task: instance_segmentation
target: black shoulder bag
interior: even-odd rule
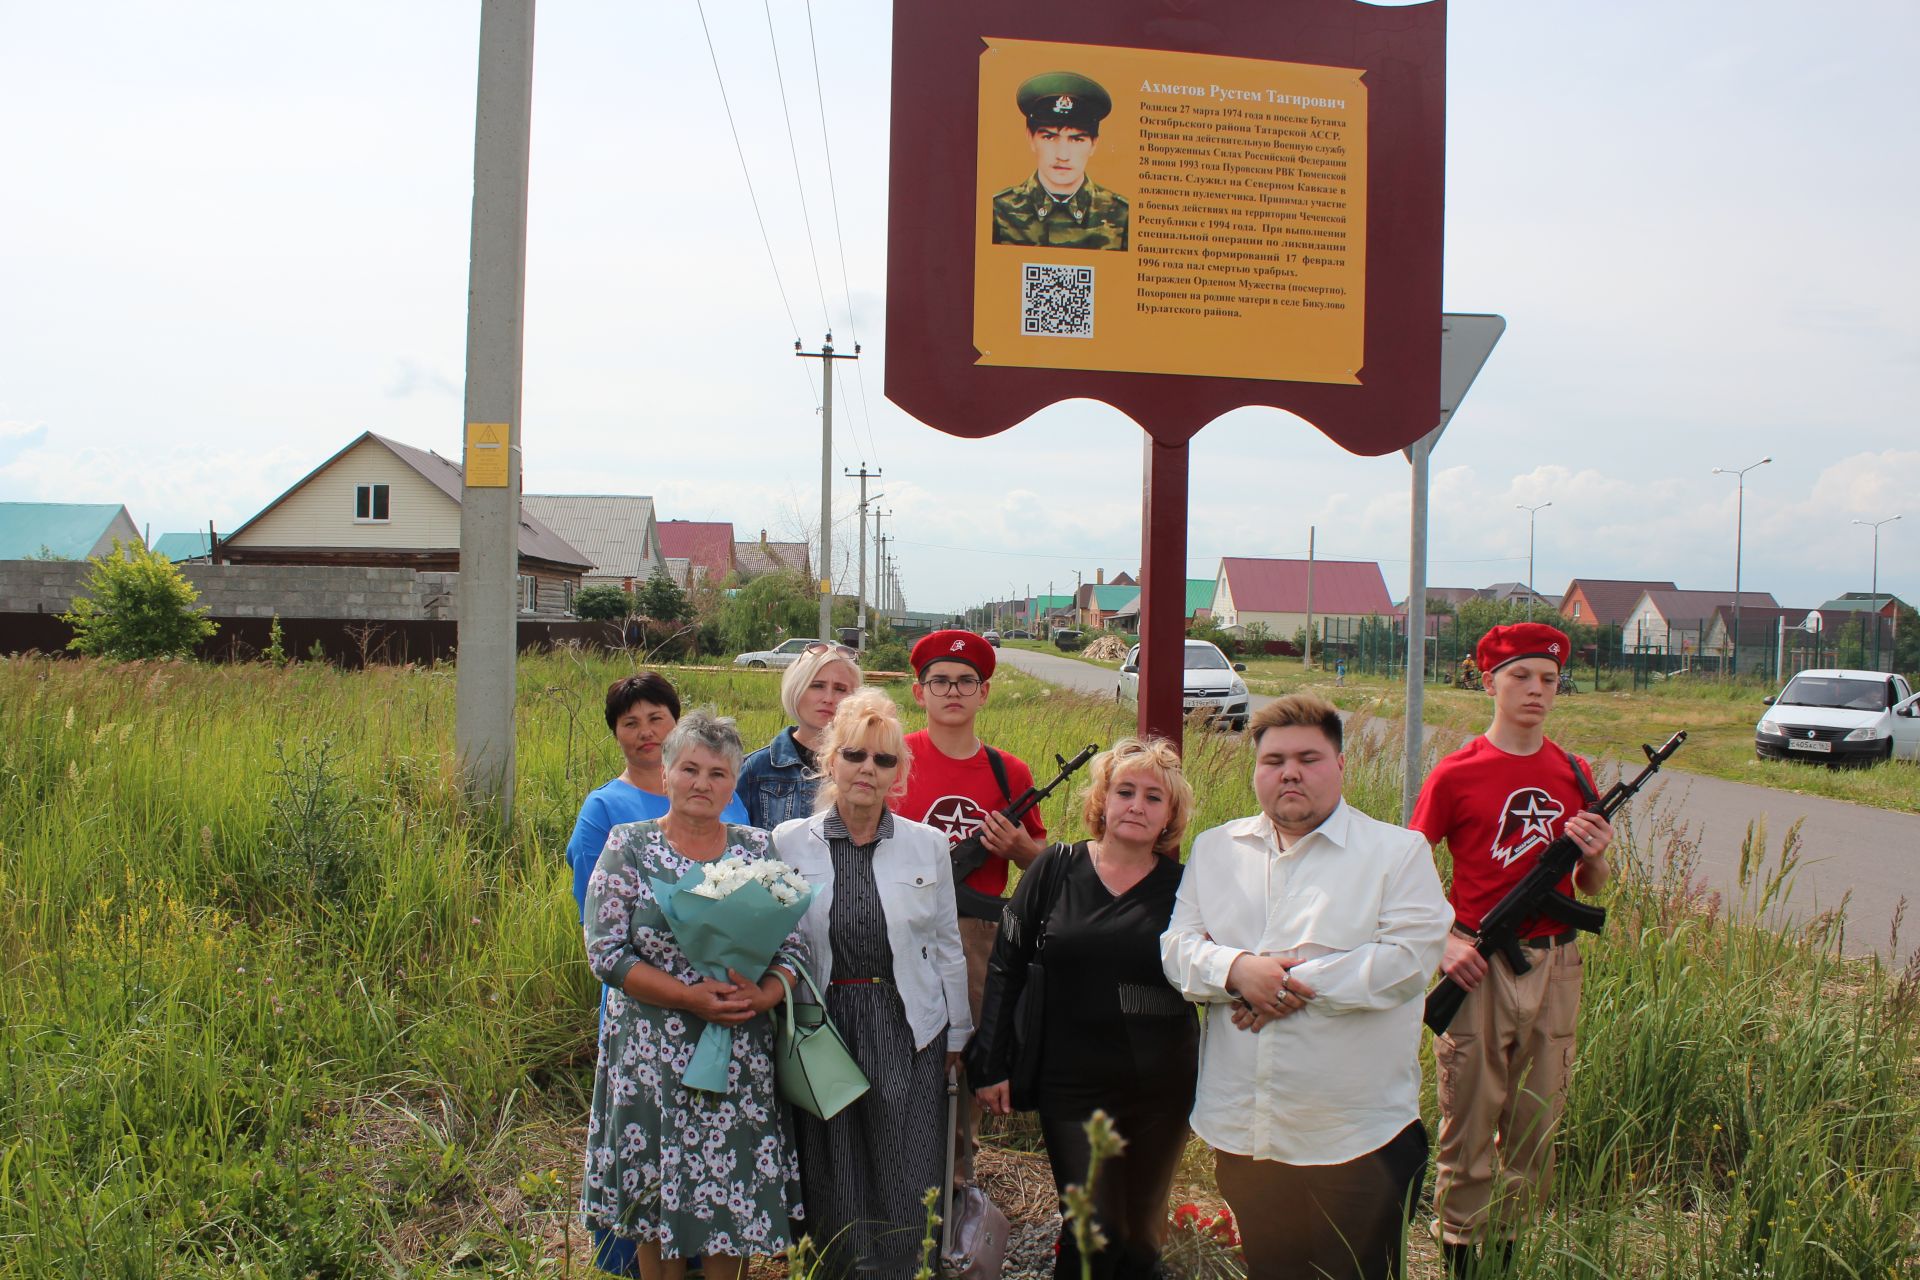
[[[1056,908],[1074,857],[1071,845],[1061,844],[1055,847],[1056,856],[1049,862],[1047,882],[1040,887],[1043,894],[1038,936],[1027,966],[1024,986],[1014,1008],[1012,1067],[1009,1077],[1011,1106],[1018,1111],[1036,1110],[1046,1018],[1046,979],[1044,956],[1052,912]]]

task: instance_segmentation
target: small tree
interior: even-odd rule
[[[573,611],[577,617],[586,620],[621,620],[633,612],[634,604],[632,598],[618,587],[609,585],[597,585],[580,589],[574,596]]]
[[[665,573],[656,570],[636,595],[634,603],[635,611],[644,616],[659,622],[675,622],[692,617],[692,607],[685,592]]]
[[[76,631],[68,647],[80,653],[122,660],[190,655],[201,642],[215,633],[217,627],[195,603],[199,594],[170,561],[138,543],[126,547],[116,538],[111,553],[90,560],[92,567],[82,586],[87,595],[76,598],[62,619]]]

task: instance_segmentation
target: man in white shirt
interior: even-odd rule
[[[1203,832],[1195,841],[1161,950],[1170,982],[1207,1009],[1192,1129],[1215,1149],[1217,1183],[1239,1220],[1249,1277],[1397,1277],[1405,1235],[1426,1166],[1427,1138],[1419,1119],[1421,1013],[1424,993],[1441,957],[1453,917],[1422,835],[1366,817],[1343,801],[1342,727],[1336,708],[1316,695],[1298,694],[1275,700],[1254,714],[1247,733],[1255,748],[1254,787],[1262,812]]]

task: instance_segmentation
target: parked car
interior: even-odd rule
[[[1029,640],[1033,638],[1029,631],[1022,629],[1013,629],[1003,633],[1004,639],[1010,639]]]
[[[1768,706],[1755,727],[1755,753],[1762,759],[1802,758],[1829,762],[1897,759],[1920,760],[1920,700],[1903,676],[1874,671],[1843,669],[1813,669],[1797,673],[1778,696],[1766,699]]]
[[[1080,649],[1084,642],[1084,636],[1080,630],[1062,628],[1053,630],[1053,640],[1057,648],[1063,651],[1070,651]]]
[[[992,647],[1000,647],[1001,643],[1001,636],[999,632],[995,630],[988,630],[982,633],[982,638]]]
[[[1188,714],[1202,714],[1237,731],[1245,729],[1249,715],[1249,697],[1247,687],[1240,674],[1246,670],[1244,664],[1232,662],[1210,641],[1188,639],[1184,648],[1183,709]],[[1116,693],[1117,701],[1137,703],[1139,695],[1139,666],[1141,645],[1131,647],[1121,668]]]
[[[822,643],[819,639],[798,637],[783,642],[771,650],[738,654],[734,660],[735,665],[756,668],[785,668],[797,660],[809,646]]]

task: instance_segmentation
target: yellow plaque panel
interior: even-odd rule
[[[993,38],[980,58],[973,332],[979,364],[1145,372],[1357,385],[1363,364],[1367,202],[1367,89],[1356,69],[1196,54]],[[1091,141],[1072,134],[1102,92],[1112,104]],[[1029,81],[1045,90],[1027,95],[1035,129],[1019,100]]]
[[[503,488],[509,485],[508,443],[510,436],[509,423],[467,423],[466,428],[465,465],[465,483],[469,488]]]

